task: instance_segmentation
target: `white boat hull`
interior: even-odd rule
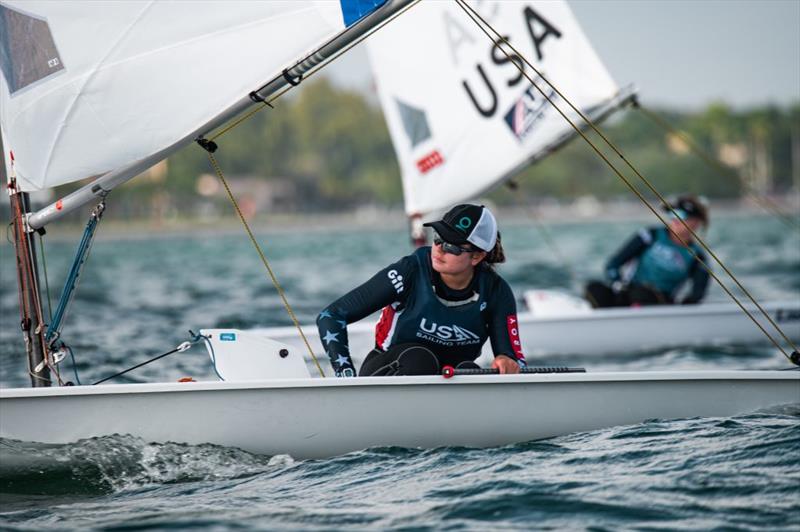
[[[655,350],[685,346],[747,344],[770,345],[769,339],[735,303],[707,303],[698,305],[681,305],[596,309],[572,315],[534,316],[520,316],[521,331],[525,344],[532,354],[605,354]],[[761,305],[770,316],[793,341],[800,341],[800,302],[769,302]],[[787,344],[754,306],[745,305],[763,327],[782,344]]]
[[[588,356],[660,350],[675,347],[709,345],[771,345],[762,331],[733,303],[708,303],[698,305],[658,306],[631,308],[592,309],[557,312],[542,316],[527,311],[518,315],[521,337],[526,355],[575,355]],[[800,342],[800,302],[777,301],[764,303],[763,307],[793,341]],[[374,323],[361,322],[348,326],[350,351],[358,366],[374,345]],[[293,346],[308,353],[295,327],[257,329],[250,331]],[[326,361],[315,325],[307,325],[302,328],[316,354]],[[785,343],[754,307],[746,306],[766,329],[783,344]],[[480,363],[486,367],[492,358],[491,347],[487,341]]]
[[[0,389],[0,437],[48,443],[66,443],[109,434],[129,434],[154,442],[211,443],[268,455],[289,454],[298,458],[326,457],[375,446],[432,447],[447,446],[487,447],[541,439],[570,433],[641,422],[647,420],[733,415],[781,404],[800,403],[800,371],[720,371],[571,374],[547,374],[457,377],[447,380],[440,377],[382,377],[351,379],[302,379],[253,382],[213,382],[109,385],[44,389]]]

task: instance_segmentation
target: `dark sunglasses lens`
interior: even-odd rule
[[[457,256],[462,254],[464,250],[456,245],[445,242],[443,242],[442,247],[443,251]]]
[[[433,241],[436,246],[441,246],[442,250],[446,253],[452,254],[457,256],[461,254],[466,250],[458,246],[445,241],[441,237],[438,233],[434,233]]]

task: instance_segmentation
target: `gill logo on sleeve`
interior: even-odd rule
[[[398,295],[403,292],[404,288],[403,280],[403,276],[399,274],[396,270],[393,269],[386,273]]]

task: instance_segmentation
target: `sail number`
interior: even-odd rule
[[[483,65],[479,63],[475,65],[480,81],[477,85],[485,85],[479,89],[473,90],[473,86],[466,80],[462,80],[462,85],[472,103],[479,114],[486,118],[494,116],[498,108],[498,94]],[[543,43],[550,38],[562,38],[562,32],[530,6],[526,6],[523,11],[526,26],[538,60],[542,61],[544,57]],[[513,77],[506,80],[506,86],[512,87],[520,83],[524,78],[523,74],[524,64],[522,58],[511,50],[503,51],[503,41],[499,39],[493,43],[489,53],[489,59],[497,66],[513,63]],[[504,34],[503,39],[511,43],[510,36]],[[449,34],[453,35],[452,27]],[[451,43],[458,45],[457,41]]]

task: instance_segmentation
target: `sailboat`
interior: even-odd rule
[[[368,1],[216,2],[83,3],[9,0],[0,4],[2,76],[0,118],[4,176],[12,199],[23,331],[33,388],[0,389],[0,437],[47,443],[67,443],[110,434],[130,434],[152,442],[212,443],[267,454],[289,454],[298,458],[323,457],[374,446],[494,446],[652,419],[728,415],[800,401],[800,371],[746,371],[591,373],[543,368],[541,372],[516,375],[452,375],[416,377],[312,378],[298,348],[251,332],[205,329],[195,339],[206,344],[219,381],[61,386],[59,327],[43,322],[33,241],[37,232],[69,211],[96,201],[85,239],[114,188],[192,141],[214,150],[210,132],[301,81],[303,76],[344,49],[415,5],[409,0]],[[93,181],[37,212],[30,212],[26,193],[88,178]],[[494,406],[499,397],[527,407],[498,413]],[[61,303],[68,305],[74,283],[65,287]],[[77,256],[72,281],[86,255]]]
[[[474,6],[474,11],[497,29],[511,46],[487,39],[454,2],[433,2],[424,4],[367,42],[373,73],[401,171],[406,211],[415,241],[420,239],[420,224],[456,204],[466,202],[503,183],[577,136],[570,125],[518,70],[517,65],[530,69],[519,57],[532,58],[537,69],[586,116],[597,123],[636,97],[634,86],[618,87],[584,34],[566,2],[494,3]],[[680,346],[765,343],[765,335],[734,302],[717,302],[686,306],[658,306],[642,308],[592,309],[585,299],[562,291],[538,289],[523,293],[526,311],[519,314],[520,332],[527,352],[538,354],[606,354],[636,351],[652,351]],[[800,300],[768,301],[761,305],[792,341],[800,341]],[[541,78],[534,80],[571,121],[586,127],[584,120]],[[773,330],[754,304],[744,306],[766,330]],[[408,38],[423,31],[435,37],[426,40]]]

